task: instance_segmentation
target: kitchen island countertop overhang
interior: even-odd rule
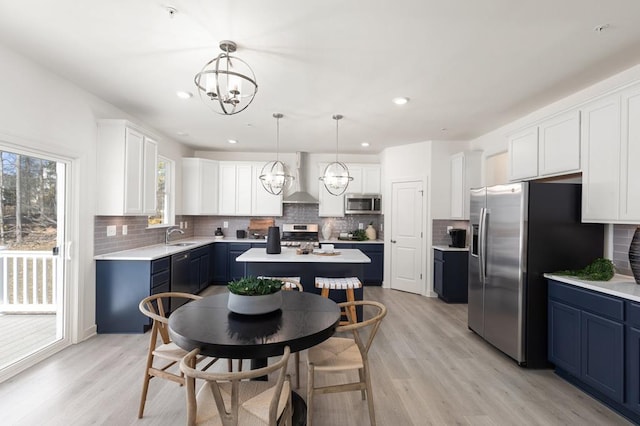
[[[358,249],[342,249],[336,250],[335,255],[317,254],[312,253],[306,254],[297,254],[296,248],[282,248],[281,254],[267,254],[265,248],[251,248],[236,258],[236,262],[250,262],[303,263],[323,263],[327,264],[344,263],[356,263],[358,264],[371,263],[371,259]]]

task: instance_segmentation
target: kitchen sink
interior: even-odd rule
[[[180,246],[178,247],[190,246],[195,244],[197,243],[189,242],[183,242],[179,243],[171,243],[167,245],[172,246]]]

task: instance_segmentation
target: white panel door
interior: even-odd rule
[[[422,294],[423,284],[422,270],[423,264],[423,232],[422,228],[423,218],[423,191],[422,182],[417,181],[399,182],[392,183],[391,234],[391,288],[418,294]]]
[[[619,211],[620,175],[619,171],[620,159],[620,132],[621,120],[619,95],[614,95],[598,100],[582,108],[581,138],[583,161],[582,167],[583,171],[582,181],[583,185],[582,200],[582,221],[604,222],[617,220]]]
[[[640,167],[638,167],[640,160],[640,87],[634,87],[627,90],[622,93],[622,124],[621,147],[621,165],[620,170],[621,174],[620,221],[630,221],[634,223],[640,223]]]
[[[580,111],[570,111],[547,120],[540,124],[539,129],[539,172],[540,176],[570,172],[577,172],[580,168]]]
[[[126,131],[125,148],[125,157],[124,204],[124,214],[141,214],[143,211],[143,199],[142,195],[143,189],[143,162],[144,136],[140,133],[127,127]]]
[[[518,134],[509,137],[508,145],[509,153],[509,177],[510,181],[516,181],[538,177],[538,127],[534,126]]]

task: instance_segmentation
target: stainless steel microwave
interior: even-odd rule
[[[345,214],[382,214],[381,205],[381,194],[345,194]]]

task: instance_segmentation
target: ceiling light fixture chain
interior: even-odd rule
[[[218,47],[223,51],[215,58],[206,63],[200,72],[196,74],[194,81],[197,87],[200,98],[206,104],[216,113],[224,115],[231,115],[241,112],[251,104],[257,92],[258,87],[254,73],[250,66],[243,60],[230,55],[237,50],[237,44],[229,40],[222,40]]]
[[[354,179],[349,173],[348,167],[343,163],[338,161],[338,150],[339,137],[338,122],[344,117],[340,114],[336,114],[331,117],[336,121],[336,161],[327,165],[322,176],[319,178],[323,183],[328,192],[334,196],[338,196],[344,194],[350,182]]]
[[[276,120],[277,125],[276,126],[276,160],[267,163],[263,166],[259,178],[265,190],[274,195],[280,195],[283,191],[291,186],[294,176],[290,174],[287,167],[283,162],[279,160],[279,139],[280,135],[279,124],[280,119],[283,118],[283,114],[279,113],[274,113],[273,116]]]

